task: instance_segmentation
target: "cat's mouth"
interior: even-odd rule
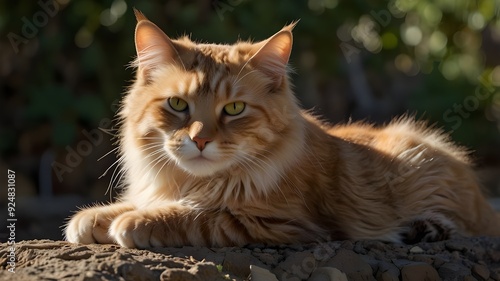
[[[227,169],[229,163],[226,158],[223,157],[217,147],[212,144],[212,146],[208,146],[201,150],[195,146],[191,141],[184,141],[182,146],[174,147],[165,147],[170,156],[175,159],[178,166],[191,175],[203,177],[213,175],[223,170]]]
[[[218,172],[222,167],[221,163],[204,155],[201,152],[199,155],[189,158],[181,160],[179,163],[182,168],[191,174],[197,176],[209,176],[214,174]]]
[[[201,154],[191,159],[188,160],[190,161],[204,161],[213,162],[212,160]]]

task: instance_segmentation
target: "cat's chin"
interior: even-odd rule
[[[182,169],[191,175],[198,177],[204,177],[211,176],[224,169],[226,164],[211,160],[201,156],[192,159],[186,160],[182,160],[177,163]]]

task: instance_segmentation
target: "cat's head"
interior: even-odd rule
[[[137,57],[133,65],[137,68],[136,81],[126,97],[120,115],[123,121],[122,138],[122,153],[136,153],[136,157],[147,158],[148,164],[157,169],[171,163],[193,176],[203,177],[238,168],[250,171],[274,156],[293,137],[299,110],[288,81],[287,66],[292,46],[292,25],[287,26],[266,40],[257,43],[239,42],[232,45],[202,44],[196,43],[185,37],[175,40],[170,38],[154,24],[136,10],[137,23],[135,37]]]

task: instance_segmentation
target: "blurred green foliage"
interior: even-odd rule
[[[381,107],[373,103],[369,111],[360,110],[354,117],[381,122],[406,111],[415,112],[445,128],[454,130],[454,138],[477,149],[482,146],[495,147],[500,143],[498,128],[500,121],[500,93],[496,90],[485,100],[481,100],[467,118],[462,118],[460,128],[453,128],[456,123],[446,121],[445,112],[451,108],[454,117],[453,104],[460,104],[479,87],[486,87],[477,80],[482,75],[489,86],[500,87],[500,25],[498,0],[418,0],[365,1],[315,0],[293,1],[208,0],[190,1],[59,0],[52,2],[48,0],[23,1],[4,1],[0,3],[1,65],[1,100],[0,154],[13,157],[26,150],[32,153],[75,143],[82,128],[96,128],[101,119],[113,116],[120,96],[133,78],[133,70],[126,67],[135,54],[133,39],[135,20],[131,9],[135,6],[173,38],[185,34],[200,42],[234,42],[239,38],[261,40],[271,35],[286,24],[301,19],[295,30],[294,52],[290,63],[298,72],[293,78],[297,87],[297,93],[306,107],[317,106],[334,122],[347,120],[361,101],[352,85],[364,80],[368,82],[368,93],[361,93],[373,100],[389,106]],[[26,133],[44,124],[48,126],[50,133],[38,151],[18,144]],[[31,39],[23,34],[27,21],[37,29]],[[25,42],[14,41],[12,33],[25,38]]]

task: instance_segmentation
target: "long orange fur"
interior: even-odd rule
[[[172,40],[136,10],[137,77],[124,101],[119,116],[121,121],[120,148],[126,187],[117,203],[84,209],[71,218],[64,232],[68,241],[83,243],[117,243],[126,247],[172,246],[191,245],[218,246],[241,245],[256,242],[272,244],[309,242],[326,239],[378,239],[391,242],[411,242],[441,240],[457,235],[500,235],[500,216],[492,210],[482,194],[465,150],[455,145],[443,134],[409,118],[400,118],[381,128],[361,123],[330,127],[299,108],[287,75],[287,65],[292,46],[292,25],[287,26],[268,39],[257,43],[239,42],[233,45],[197,44],[186,38]],[[224,113],[226,104],[236,107],[235,102],[243,102],[245,110],[234,116]],[[168,103],[177,97],[188,104],[184,111],[177,111]]]

